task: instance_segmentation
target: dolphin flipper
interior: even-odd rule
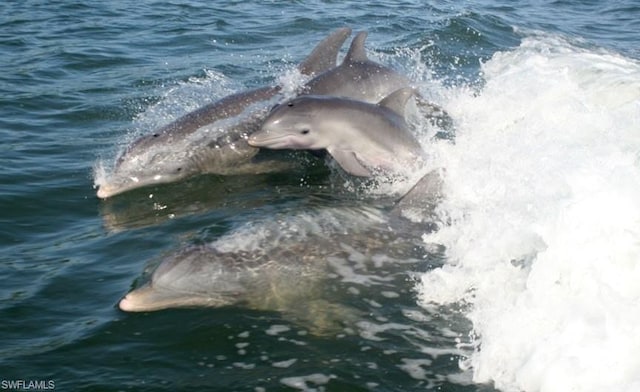
[[[307,58],[299,64],[298,69],[303,74],[313,76],[324,72],[336,66],[337,56],[338,52],[348,36],[351,34],[351,29],[346,27],[336,30],[318,44]]]
[[[332,156],[341,167],[344,170],[350,174],[357,176],[364,177],[370,177],[372,174],[370,170],[363,166],[358,158],[354,152],[350,150],[328,149],[329,154]]]

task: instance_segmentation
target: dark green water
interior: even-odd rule
[[[122,390],[246,390],[407,391],[411,390],[492,391],[493,386],[472,384],[470,370],[461,370],[458,362],[470,352],[463,348],[472,327],[457,307],[424,310],[417,303],[412,276],[442,264],[441,255],[424,251],[420,262],[378,267],[371,265],[328,279],[323,292],[329,299],[357,310],[358,320],[338,331],[322,336],[278,311],[254,310],[239,306],[211,309],[202,308],[128,314],[117,309],[118,301],[142,279],[144,269],[168,253],[189,244],[214,240],[249,222],[324,207],[338,201],[353,205],[369,203],[353,197],[319,164],[306,174],[225,177],[205,176],[182,183],[139,190],[100,202],[93,188],[94,164],[102,160],[108,163],[133,134],[143,132],[231,92],[276,81],[330,31],[342,26],[369,31],[368,48],[377,58],[409,74],[425,88],[431,83],[452,88],[482,85],[478,65],[499,50],[511,49],[533,30],[568,36],[587,47],[602,47],[638,58],[639,8],[630,1],[610,6],[595,2],[544,2],[540,3],[479,1],[462,4],[440,1],[418,2],[218,2],[194,1],[135,1],[131,2],[10,1],[0,5],[0,269],[0,380],[52,380],[57,390],[117,391]],[[413,230],[400,236],[420,236]],[[429,71],[416,70],[416,62]],[[361,280],[372,276],[386,279]]]

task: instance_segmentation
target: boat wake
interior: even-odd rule
[[[455,143],[436,143],[433,153],[446,170],[443,201],[437,213],[449,224],[423,238],[427,242],[446,246],[448,259],[446,266],[424,273],[418,283],[419,301],[424,307],[460,302],[471,305],[466,315],[473,323],[474,354],[460,365],[471,368],[476,382],[493,382],[497,388],[507,391],[615,390],[630,391],[640,388],[640,307],[640,192],[640,62],[607,51],[581,48],[554,36],[528,37],[515,50],[497,53],[481,67],[485,86],[476,94],[464,88],[451,91],[445,107],[458,122]]]

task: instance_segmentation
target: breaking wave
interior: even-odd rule
[[[444,267],[424,273],[418,283],[419,301],[424,308],[447,303],[469,303],[467,316],[473,323],[474,352],[461,366],[472,369],[475,382],[492,382],[503,391],[563,391],[640,390],[640,284],[640,78],[640,62],[600,49],[582,48],[552,35],[525,38],[515,50],[497,53],[481,67],[484,86],[477,92],[461,87],[450,90],[445,107],[458,122],[455,143],[438,142],[430,148],[446,171],[444,198],[438,213],[448,223],[438,231],[424,236],[425,242],[446,245],[448,261]]]

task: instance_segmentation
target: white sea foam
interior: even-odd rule
[[[272,325],[265,331],[267,335],[275,336],[281,334],[279,333],[287,332],[291,330],[288,326],[282,325]]]
[[[432,361],[427,359],[415,359],[403,358],[402,360],[403,364],[398,365],[399,368],[408,373],[410,377],[419,380],[427,380],[428,373],[425,367],[427,368],[431,365]]]
[[[105,183],[106,183],[108,176],[108,172],[103,159],[99,159],[94,163],[93,168],[94,188],[97,188]]]
[[[280,382],[285,385],[291,388],[308,392],[321,391],[325,390],[324,385],[328,384],[330,380],[337,377],[334,375],[327,375],[320,373],[315,373],[310,375],[302,376],[286,377],[281,379]]]
[[[427,242],[443,244],[447,247],[448,265],[424,274],[418,284],[420,303],[425,306],[467,300],[471,305],[467,315],[473,323],[476,351],[462,366],[471,366],[474,382],[492,382],[503,391],[640,391],[640,253],[640,62],[611,53],[576,47],[555,37],[535,37],[524,40],[516,50],[497,54],[481,67],[486,85],[476,94],[461,88],[453,92],[445,106],[458,122],[455,144],[439,143],[432,151],[446,169],[445,196],[439,212],[450,224],[424,237]]]
[[[288,368],[297,362],[299,360],[296,358],[292,358],[292,359],[281,361],[276,362],[272,363],[273,368],[274,367],[281,368]]]

